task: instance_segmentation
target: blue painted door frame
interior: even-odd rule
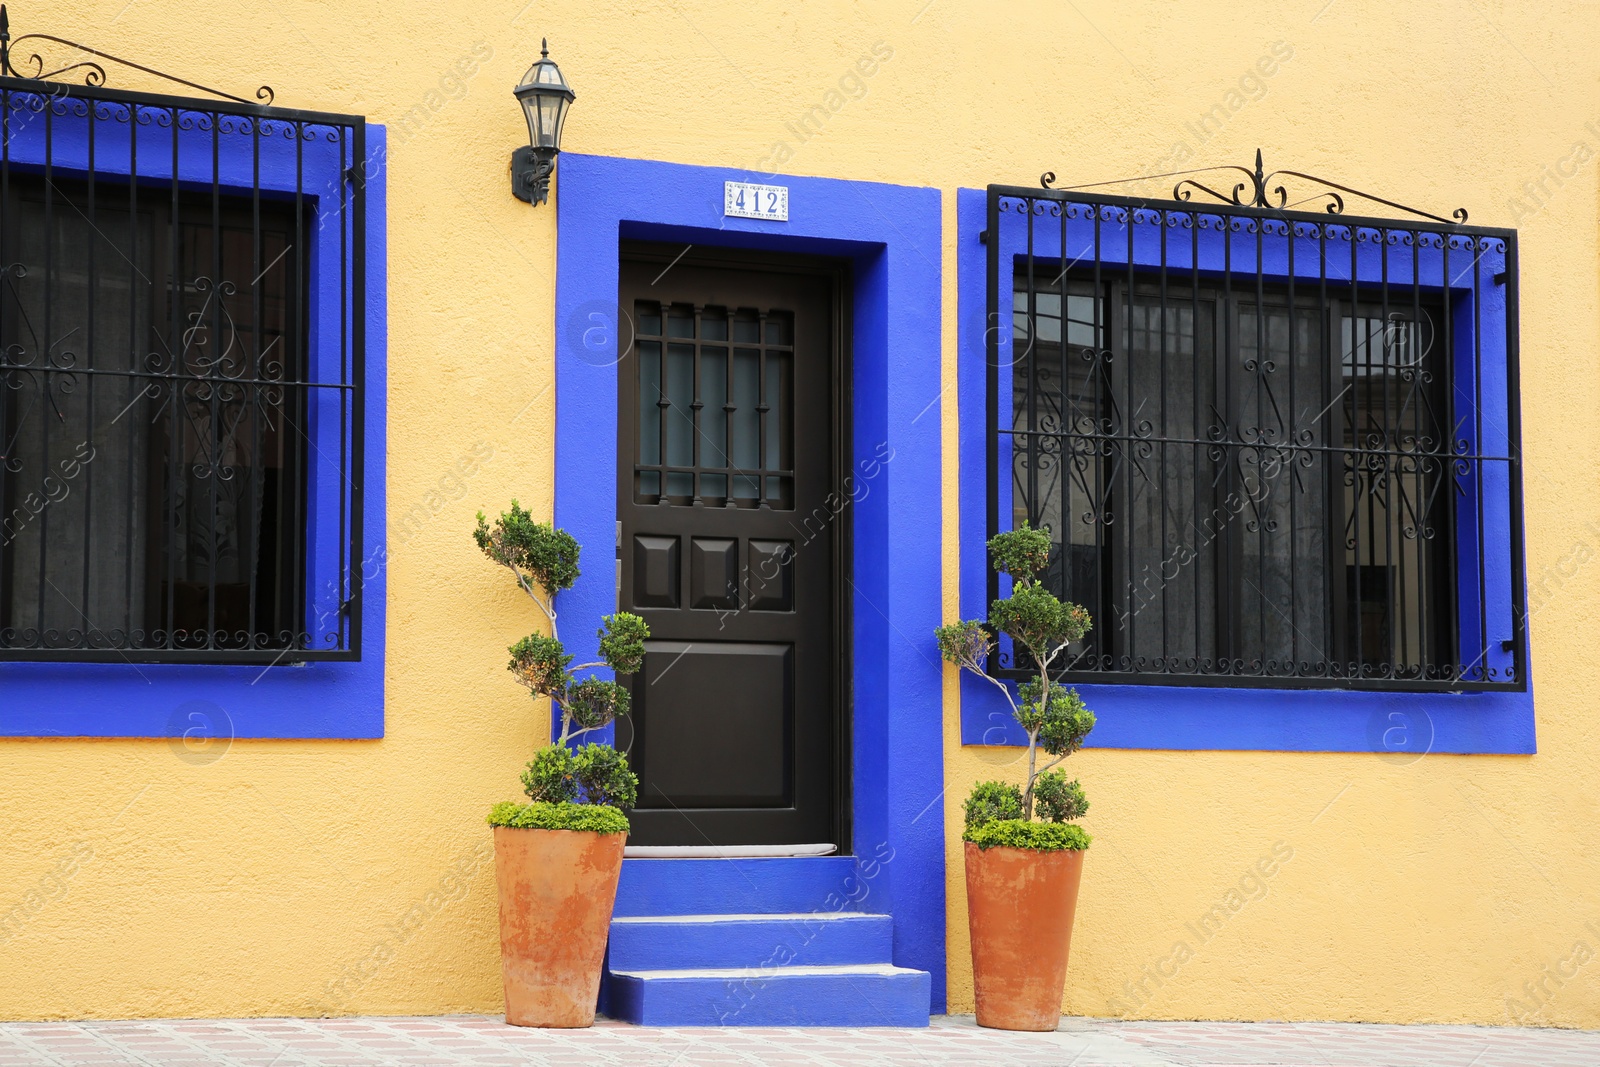
[[[579,661],[595,658],[596,640],[587,622],[615,609],[614,571],[618,324],[628,334],[618,301],[619,243],[634,239],[834,256],[851,262],[851,484],[837,487],[835,511],[852,510],[851,623],[851,773],[854,874],[841,880],[837,900],[850,910],[885,911],[894,917],[894,963],[931,972],[933,1011],[944,1011],[945,997],[942,670],[932,634],[941,621],[941,202],[938,190],[815,178],[774,178],[737,170],[563,153],[557,179],[555,520],[586,547],[584,574],[562,600],[561,611],[586,623],[567,629]],[[788,222],[735,219],[722,216],[725,180],[783,183],[791,190]]]

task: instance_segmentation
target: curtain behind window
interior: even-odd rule
[[[0,439],[5,451],[4,500],[7,516],[0,542],[11,541],[0,597],[11,629],[44,631],[43,644],[80,643],[64,636],[74,631],[105,633],[91,643],[121,643],[146,626],[147,464],[150,405],[143,397],[147,379],[126,376],[147,369],[153,282],[151,218],[97,202],[91,222],[82,203],[53,193],[48,216],[44,199],[19,198],[15,225],[19,262],[5,265],[3,402],[0,406]]]

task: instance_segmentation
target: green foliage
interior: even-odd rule
[[[562,644],[556,638],[536,633],[522,639],[508,649],[511,655],[508,668],[520,682],[539,696],[563,696],[572,680],[567,670],[573,657],[565,654]]]
[[[583,729],[595,729],[609,724],[619,716],[624,716],[629,712],[631,698],[627,689],[616,681],[588,678],[569,686],[562,707],[573,723]]]
[[[997,782],[978,783],[966,803],[966,838],[987,847],[999,845],[1047,850],[1088,847],[1089,837],[1066,823],[1083,815],[1089,807],[1080,785],[1052,768],[1080,748],[1096,721],[1076,691],[1051,680],[1051,671],[1061,672],[1067,661],[1057,662],[1069,645],[1085,637],[1093,623],[1083,606],[1059,600],[1037,577],[1048,567],[1052,552],[1051,534],[1023,523],[1018,529],[996,535],[986,544],[995,570],[1014,579],[1010,596],[992,602],[987,624],[973,619],[939,627],[935,635],[942,658],[1000,688],[1011,703],[1014,718],[1028,734],[1027,769],[1024,788]],[[987,672],[997,633],[1011,638],[1013,661],[1034,671],[1033,677],[1017,685],[1014,696],[1009,684]],[[1039,767],[1038,753],[1041,749],[1054,759]],[[1046,823],[1033,823],[1035,808]]]
[[[969,828],[996,820],[1013,820],[1022,818],[1022,791],[1017,785],[997,781],[976,783],[964,805],[965,825]]]
[[[589,743],[578,750],[573,761],[574,774],[583,794],[584,802],[591,805],[602,805],[618,808],[631,808],[637,801],[638,778],[630,769],[625,755],[609,745]]]
[[[1018,685],[1020,705],[1016,718],[1024,729],[1037,736],[1039,745],[1051,755],[1064,756],[1077,751],[1096,722],[1095,716],[1084,704],[1076,690],[1050,684],[1047,707],[1041,701],[1042,682],[1038,677]]]
[[[992,638],[981,622],[975,621],[963,621],[937,628],[936,635],[941,655],[947,661],[957,666],[981,672],[984,668],[987,657],[993,646]]]
[[[1041,823],[1020,819],[992,821],[966,829],[962,840],[974,843],[981,849],[1005,847],[1045,852],[1087,849],[1092,839],[1081,827],[1070,823]]]
[[[1021,580],[1031,580],[1048,566],[1051,550],[1051,542],[1048,532],[1032,529],[1025,520],[1019,529],[1001,533],[990,539],[987,545],[995,570]]]
[[[1040,747],[1053,756],[1066,756],[1078,751],[1096,724],[1096,716],[1084,705],[1076,689],[1069,689],[1059,698],[1060,686],[1051,689],[1050,710],[1038,735]]]
[[[579,794],[578,780],[574,772],[574,755],[568,748],[558,745],[550,745],[541,749],[529,763],[521,776],[526,795],[534,802],[563,803],[575,801]]]
[[[556,632],[555,595],[572,587],[578,577],[579,544],[569,534],[548,524],[538,523],[516,501],[491,525],[480,512],[473,538],[488,558],[514,572],[519,586],[534,601],[550,625],[550,635],[535,633],[510,646],[509,671],[537,696],[549,697],[561,716],[560,740],[539,750],[520,777],[531,804],[498,804],[490,818],[491,825],[626,833],[629,825],[620,810],[636,804],[638,779],[630,770],[625,756],[610,745],[589,743],[574,751],[567,743],[587,731],[602,728],[629,711],[629,690],[612,679],[574,676],[573,656],[567,654]],[[601,662],[579,664],[577,673],[604,666],[624,675],[641,669],[649,628],[642,618],[626,612],[604,617],[598,633]]]
[[[490,826],[530,829],[561,830],[607,834],[626,834],[629,830],[629,823],[625,815],[614,807],[568,803],[535,802],[525,805],[507,801],[495,805],[487,819]]]
[[[491,527],[482,511],[477,515],[478,523],[474,536],[481,550],[492,560],[515,571],[520,580],[529,580],[548,595],[570,588],[578,577],[579,545],[571,535],[548,524],[538,523],[513,499],[510,511],[501,514]]]
[[[648,626],[642,618],[630,613],[623,612],[604,617],[602,626],[598,631],[600,656],[617,674],[633,674],[641,669],[645,652],[644,643],[649,635]]]
[[[575,751],[559,744],[553,744],[541,749],[527,766],[521,777],[525,792],[531,801],[538,803],[569,803],[627,808],[636,804],[638,779],[629,768],[625,755],[609,745],[589,743]]]
[[[1089,804],[1077,780],[1068,781],[1064,771],[1054,770],[1041,773],[1034,783],[1034,798],[1041,817],[1048,822],[1061,823],[1080,818],[1088,811]]]
[[[1036,661],[1044,662],[1057,647],[1080,639],[1089,631],[1091,622],[1088,612],[1080,606],[1060,601],[1040,583],[1018,584],[1009,598],[995,601],[991,607],[990,624],[994,629],[1007,634],[1027,648]]]

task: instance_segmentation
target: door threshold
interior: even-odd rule
[[[655,846],[641,845],[626,845],[624,852],[625,858],[647,859],[760,858],[785,858],[826,856],[835,852],[838,846],[828,843],[810,843],[812,844]]]

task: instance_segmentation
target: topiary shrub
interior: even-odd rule
[[[633,807],[637,801],[638,778],[630,771],[625,755],[609,745],[590,743],[578,751],[574,759],[574,773],[583,803],[624,809]]]
[[[1079,827],[1064,825],[1089,810],[1081,786],[1053,768],[1080,748],[1096,721],[1077,693],[1051,678],[1052,667],[1071,643],[1082,639],[1091,627],[1090,615],[1083,607],[1058,600],[1037,577],[1048,565],[1052,546],[1047,532],[1023,527],[995,536],[986,545],[995,569],[1013,578],[1011,596],[993,601],[988,621],[968,620],[938,628],[936,636],[943,659],[999,687],[1028,738],[1026,783],[1021,787],[998,782],[977,783],[966,803],[966,828],[962,837],[984,848],[1000,846],[1050,851],[1087,848],[1091,838]],[[1013,688],[987,672],[988,657],[994,649],[996,632],[1007,634],[1037,674]],[[1041,767],[1037,761],[1040,750],[1055,758]],[[1033,822],[1036,810],[1046,823]]]
[[[969,828],[996,820],[1019,819],[1022,814],[1022,793],[1020,788],[1014,784],[995,781],[977,783],[965,803],[965,825]]]
[[[533,633],[510,646],[509,672],[537,698],[548,698],[561,723],[558,741],[539,750],[520,777],[530,804],[501,803],[489,817],[490,825],[615,833],[628,831],[623,810],[636,804],[638,779],[628,767],[626,756],[610,745],[590,742],[573,749],[572,744],[584,734],[603,728],[629,712],[629,691],[615,680],[591,676],[578,677],[578,673],[607,667],[617,674],[633,674],[641,668],[649,629],[642,618],[625,612],[605,616],[598,631],[600,660],[573,666],[558,636],[555,597],[578,579],[580,546],[567,532],[538,522],[513,499],[510,509],[490,524],[480,512],[474,538],[488,559],[508,569],[548,622],[550,634]]]
[[[1077,780],[1068,781],[1064,771],[1050,770],[1040,774],[1035,784],[1035,802],[1037,811],[1043,820],[1054,823],[1062,823],[1078,819],[1088,811],[1089,804]]]

